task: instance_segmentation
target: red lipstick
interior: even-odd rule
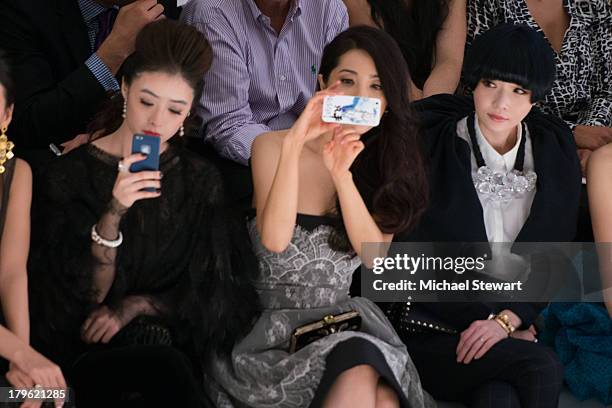
[[[494,121],[498,122],[502,122],[508,120],[508,119],[502,116],[494,114],[489,113],[488,116]]]

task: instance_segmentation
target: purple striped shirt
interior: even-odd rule
[[[294,0],[280,34],[271,27],[269,18],[261,13],[253,0],[193,0],[184,7],[181,19],[204,33],[212,46],[215,57],[210,71],[206,74],[203,94],[197,109],[203,120],[206,138],[222,156],[246,165],[251,154],[251,145],[256,136],[264,132],[289,128],[300,114],[315,90],[318,70],[323,48],[339,33],[348,28],[348,15],[342,0]]]

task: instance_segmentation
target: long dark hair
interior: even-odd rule
[[[421,90],[425,82],[431,73],[432,65],[436,49],[436,42],[437,36],[443,25],[449,11],[449,0],[368,0],[371,10],[371,15],[374,21],[394,38],[398,44],[404,57],[408,64],[412,81]]]
[[[204,35],[193,27],[170,20],[164,19],[145,26],[137,36],[135,44],[135,52],[127,58],[122,66],[122,78],[129,86],[136,76],[144,72],[161,72],[180,75],[190,86],[194,91],[194,101],[198,101],[202,92],[204,75],[211,66],[213,55],[212,50]],[[88,132],[96,138],[112,133],[122,125],[122,111],[124,100],[119,91],[107,104],[88,126]],[[199,126],[197,116],[191,113],[185,121],[186,133]],[[176,134],[171,140],[176,139]]]
[[[7,109],[14,104],[15,96],[14,84],[11,76],[10,67],[8,63],[5,58],[4,52],[0,49],[0,91],[2,91],[4,95],[5,103],[5,109]],[[4,178],[0,174],[0,215],[2,212],[2,200],[4,192]],[[2,240],[2,232],[0,229],[0,243]]]
[[[419,131],[415,117],[409,104],[408,88],[409,72],[399,48],[391,36],[383,31],[371,27],[359,26],[350,28],[339,35],[324,48],[320,69],[321,78],[327,83],[331,72],[337,66],[342,55],[351,50],[358,49],[367,53],[373,60],[376,67],[387,103],[387,112],[383,115],[380,125],[372,129],[362,136],[365,148],[355,161],[351,169],[357,187],[377,223],[385,233],[397,233],[408,230],[413,227],[424,210],[427,202],[427,188],[426,175],[418,141]],[[334,232],[330,238],[330,244],[333,248],[346,251],[351,248],[341,215],[339,203],[336,204],[336,212],[340,215]]]

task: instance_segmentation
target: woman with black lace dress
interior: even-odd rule
[[[235,239],[240,231],[224,211],[224,196],[220,175],[212,165],[179,145],[206,68],[210,66],[212,54],[209,45],[196,29],[170,21],[160,21],[147,26],[137,38],[135,52],[125,63],[121,94],[93,125],[91,142],[58,159],[47,171],[43,194],[35,205],[40,228],[35,235],[35,252],[32,260],[34,312],[37,340],[60,361],[74,385],[78,406],[135,406],[137,400],[150,406],[201,406],[205,403],[202,382],[208,357],[231,350],[234,340],[247,330],[257,308],[257,298],[249,278],[251,256],[247,239]],[[130,172],[130,165],[144,159],[143,155],[131,153],[133,134],[148,134],[160,137],[160,171]]]

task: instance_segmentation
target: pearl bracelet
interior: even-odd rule
[[[96,228],[96,224],[93,224],[91,231],[91,238],[94,243],[110,248],[116,248],[120,246],[123,241],[123,236],[120,230],[119,235],[117,239],[113,240],[107,240],[103,238],[97,233]]]

